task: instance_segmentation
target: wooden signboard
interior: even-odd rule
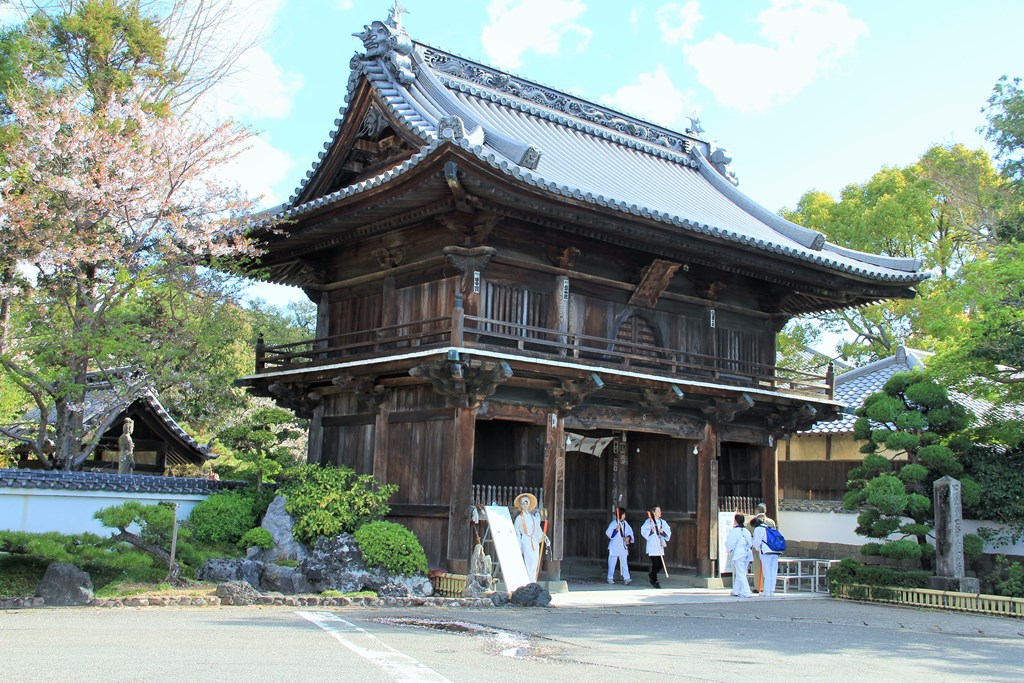
[[[507,591],[511,592],[531,582],[524,561],[518,540],[508,508],[504,506],[485,506],[490,532],[498,557],[500,571]]]
[[[729,531],[734,527],[735,523],[734,518],[735,512],[718,512],[718,553],[719,575],[732,574],[732,568],[726,548],[726,542]]]

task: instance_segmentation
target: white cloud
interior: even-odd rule
[[[699,3],[695,0],[683,4],[671,3],[660,7],[656,13],[656,18],[663,42],[673,45],[679,44],[693,37],[696,26],[703,18],[699,10]]]
[[[294,160],[288,153],[273,146],[266,137],[255,137],[249,141],[250,147],[224,168],[225,174],[251,197],[258,200],[257,207],[266,208],[284,201],[288,197],[281,197],[277,187],[280,183],[296,177]]]
[[[658,65],[653,72],[640,74],[635,83],[622,87],[613,94],[602,96],[599,100],[624,113],[629,113],[650,122],[672,128],[680,129],[684,114],[692,109],[688,95],[676,89],[664,65]]]
[[[353,0],[335,0],[334,5],[336,9],[343,12],[351,10],[353,6]]]
[[[491,0],[487,10],[490,23],[482,29],[481,41],[490,61],[502,68],[516,69],[522,65],[522,54],[530,50],[547,55],[558,55],[564,42],[575,38],[578,51],[585,49],[593,32],[574,22],[587,8],[581,0]]]
[[[771,7],[761,13],[757,18],[764,44],[739,43],[720,33],[698,44],[684,47],[684,54],[697,73],[697,80],[710,89],[719,103],[746,113],[760,113],[790,99],[828,70],[835,61],[853,50],[858,40],[869,33],[865,23],[852,17],[845,6],[833,0],[773,0]]]

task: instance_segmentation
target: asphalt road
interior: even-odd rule
[[[104,609],[75,608],[0,611],[0,681],[343,681],[353,683],[367,681],[561,681],[590,683],[649,679],[679,681],[1020,681],[1024,676],[1024,620],[937,612],[836,601],[819,595],[769,600],[739,600],[717,595],[635,591],[633,600],[616,605],[613,593],[595,593],[593,601],[578,593],[550,608],[455,609],[451,608],[311,609],[275,607],[141,608]]]

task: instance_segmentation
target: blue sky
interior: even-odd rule
[[[1024,24],[1024,2],[1005,0],[700,0],[664,1],[562,0],[405,0],[405,25],[412,38],[672,128],[685,129],[688,115],[697,111],[706,138],[731,152],[742,191],[772,211],[794,206],[803,193],[813,188],[836,195],[849,182],[863,182],[882,167],[910,165],[931,145],[958,142],[974,147],[987,147],[977,128],[985,123],[980,110],[1000,75],[1024,76],[1024,54],[1018,33]],[[236,118],[261,132],[236,177],[268,207],[285,201],[316,158],[344,100],[351,56],[363,46],[352,34],[371,21],[386,18],[392,0],[230,0],[241,13],[231,27],[242,34],[263,34],[259,46],[245,54],[240,74],[218,91],[218,112]]]
[[[882,167],[910,165],[931,145],[956,142],[988,148],[977,128],[985,123],[981,110],[999,75],[1024,76],[1024,55],[1018,32],[1024,24],[1024,2],[977,0],[967,3],[942,0],[784,0],[592,2],[577,0],[405,0],[405,27],[416,40],[507,70],[517,75],[676,129],[686,128],[688,116],[696,111],[708,139],[730,151],[742,191],[772,211],[794,206],[803,193],[813,188],[836,195],[849,182],[863,182]],[[260,0],[252,4],[251,17],[262,22],[265,38],[229,100],[243,93],[234,115],[262,132],[246,175],[251,191],[264,194],[266,206],[286,200],[322,148],[344,98],[351,56],[362,46],[351,34],[373,20],[386,18],[390,0]]]

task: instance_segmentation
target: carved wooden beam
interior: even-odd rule
[[[548,392],[556,411],[560,416],[564,416],[581,404],[590,396],[604,387],[604,383],[596,373],[592,373],[579,380],[563,380],[560,387],[550,389]]]
[[[385,270],[393,268],[399,265],[403,262],[405,254],[405,249],[400,247],[386,248],[381,247],[372,252],[373,256],[376,258],[381,269]]]
[[[576,263],[576,259],[580,256],[581,252],[577,247],[567,247],[561,248],[554,245],[548,245],[548,258],[551,263],[559,268],[568,269],[574,268]]]
[[[827,416],[823,417],[815,407],[808,403],[804,403],[797,409],[774,412],[768,416],[767,422],[770,433],[778,440],[799,431],[804,430],[822,419],[831,419]]]
[[[669,388],[662,391],[657,391],[650,389],[643,389],[643,398],[640,403],[640,409],[643,414],[659,416],[667,412],[670,406],[683,400],[684,394],[682,390],[676,385],[671,385]]]
[[[371,377],[354,378],[350,375],[344,374],[335,377],[331,380],[333,384],[354,393],[357,399],[376,408],[391,396],[391,390],[376,383],[376,379]]]
[[[712,405],[705,407],[702,412],[707,418],[709,422],[716,424],[723,424],[731,422],[735,419],[736,415],[753,407],[754,403],[753,399],[745,393],[733,400],[724,400],[716,399]]]
[[[565,419],[565,428],[574,430],[601,429],[620,429],[624,431],[640,431],[663,434],[694,441],[703,441],[705,437],[705,420],[679,412],[672,412],[657,416],[642,414],[635,410],[606,406],[585,405],[579,407]]]
[[[681,264],[659,259],[657,259],[644,268],[641,274],[641,280],[629,301],[631,305],[654,308],[661,294],[666,290],[669,283]]]
[[[293,410],[297,416],[307,419],[312,419],[314,410],[321,403],[321,397],[314,393],[307,392],[305,388],[280,382],[272,382],[267,387],[268,392],[273,396],[278,404]]]
[[[450,265],[461,273],[484,270],[497,253],[496,248],[483,246],[470,248],[455,246],[443,247],[442,252]]]
[[[513,372],[508,364],[503,361],[497,363],[461,360],[457,353],[451,353],[448,359],[424,362],[409,369],[409,375],[429,380],[437,393],[446,397],[457,407],[476,409],[487,396],[492,395],[500,385],[512,377]]]

